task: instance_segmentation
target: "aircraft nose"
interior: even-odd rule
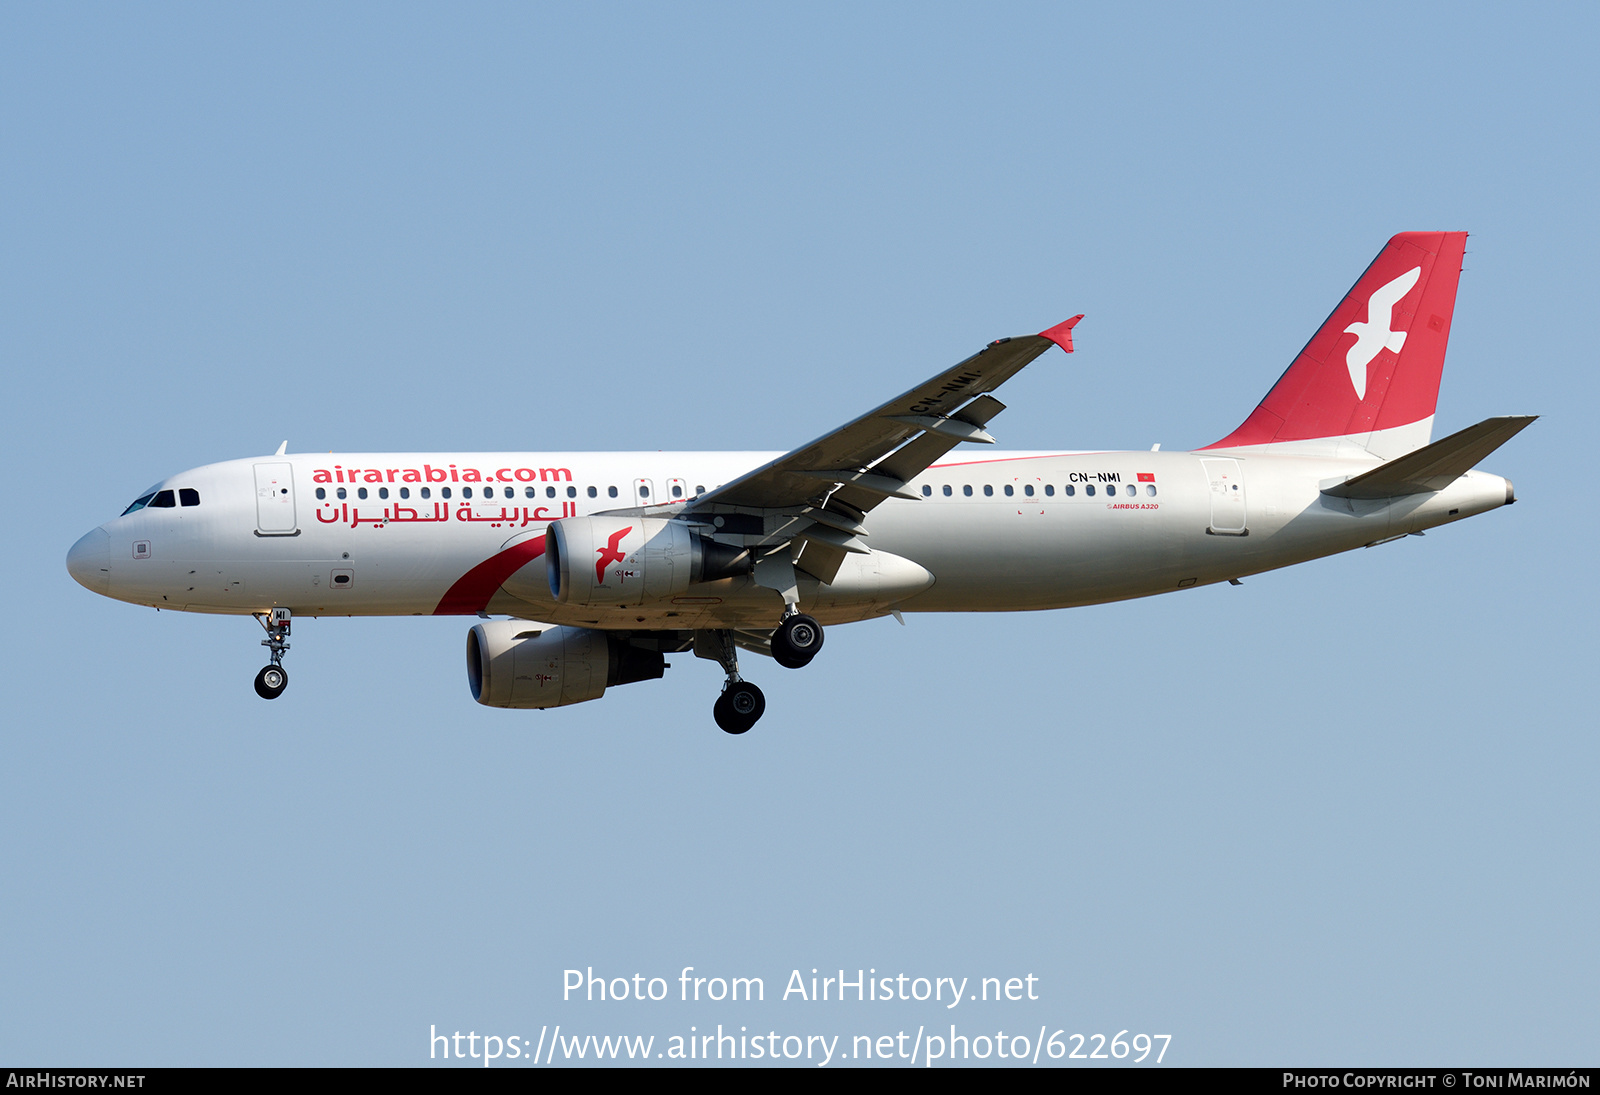
[[[110,587],[110,562],[109,535],[104,528],[96,528],[79,539],[69,551],[66,561],[67,568],[72,577],[82,585],[96,593],[107,594]]]

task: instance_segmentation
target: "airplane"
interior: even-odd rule
[[[726,675],[713,718],[730,735],[749,731],[766,710],[762,690],[740,675],[739,651],[761,653],[787,669],[803,668],[822,650],[826,626],[904,613],[1045,610],[1109,602],[1205,586],[1415,534],[1515,502],[1512,483],[1475,466],[1538,416],[1496,416],[1434,442],[1430,439],[1467,233],[1414,231],[1393,236],[1251,414],[1223,439],[1192,452],[989,451],[956,446],[994,444],[987,426],[1005,406],[991,393],[1053,345],[1070,354],[1079,315],[1034,335],[1003,339],[818,439],[785,453],[730,452],[299,454],[277,453],[207,465],[163,479],[70,548],[67,570],[93,593],[160,609],[256,616],[271,659],[254,680],[259,696],[275,700],[288,686],[283,661],[295,616],[478,615],[466,641],[468,687],[476,702],[497,708],[550,708],[599,699],[607,688],[663,677],[668,654],[687,652],[718,663]]]

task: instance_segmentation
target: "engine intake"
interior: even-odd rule
[[[467,641],[467,669],[470,690],[475,701],[488,706],[523,709],[556,707],[600,698],[608,687],[663,677],[666,664],[662,653],[640,649],[613,635],[593,629],[551,625],[521,620],[481,622],[470,629]]]

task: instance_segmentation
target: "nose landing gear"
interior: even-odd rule
[[[263,699],[275,699],[287,688],[288,675],[281,664],[284,653],[291,645],[286,641],[290,633],[291,612],[286,608],[273,608],[270,613],[256,613],[256,618],[269,636],[260,644],[269,648],[271,662],[258,673],[254,682],[255,691]]]
[[[275,699],[286,689],[288,679],[286,671],[280,666],[270,665],[263,668],[256,676],[254,683],[255,690],[259,696],[265,699]]]

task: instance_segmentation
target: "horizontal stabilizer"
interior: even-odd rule
[[[1442,490],[1534,421],[1539,416],[1498,416],[1481,422],[1322,491],[1324,495],[1358,499],[1376,499],[1432,492]]]

